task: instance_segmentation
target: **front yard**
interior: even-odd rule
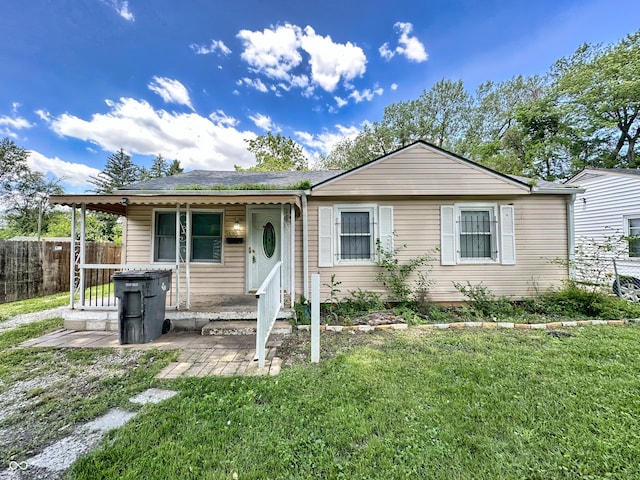
[[[277,354],[285,360],[279,376],[159,380],[154,377],[178,352],[114,350],[14,348],[21,342],[60,327],[60,319],[33,323],[0,333],[0,471],[42,450],[47,445],[66,436],[74,427],[116,406],[141,412],[125,426],[110,433],[97,450],[79,460],[62,478],[87,479],[191,479],[398,478],[461,479],[640,478],[640,374],[640,324],[605,325],[539,330],[497,329],[425,329],[418,327],[397,331],[322,333],[321,364],[309,364],[310,333],[301,331],[288,336]],[[136,407],[127,399],[151,386],[180,391],[178,395],[159,404]],[[558,313],[534,318],[536,322],[566,318],[577,319],[575,296],[555,298]],[[513,308],[499,304],[467,305],[455,318],[478,319]],[[618,317],[625,304],[588,296],[587,304],[605,318]],[[629,304],[627,314],[638,306]]]

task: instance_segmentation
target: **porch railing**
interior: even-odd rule
[[[178,279],[179,265],[173,265],[161,266],[157,265],[129,264],[80,264],[78,274],[75,279],[71,299],[71,308],[86,309],[116,310],[117,306],[113,283],[110,277],[117,272],[135,270],[145,270],[172,269],[172,282],[175,287],[175,293],[173,288],[167,292],[168,302],[167,308],[176,308],[179,303],[179,284]]]
[[[264,367],[266,362],[266,344],[279,312],[283,304],[283,294],[281,286],[281,262],[278,261],[257,291],[256,296],[258,303],[258,307],[256,345],[256,355],[259,363],[259,367]]]

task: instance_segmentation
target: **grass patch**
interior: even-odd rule
[[[20,314],[31,313],[67,305],[69,304],[69,293],[59,293],[51,295],[25,300],[0,304],[0,322],[5,321],[14,316]]]
[[[155,376],[166,364],[177,356],[177,351],[143,351],[131,349],[65,349],[43,348],[14,348],[22,342],[62,327],[63,319],[57,318],[22,325],[0,334],[0,465],[6,465],[10,459],[24,459],[41,450],[43,446],[69,434],[76,425],[96,417],[115,407],[136,408],[128,402],[130,397],[156,384]]]
[[[318,365],[302,365],[284,369],[277,378],[207,378],[170,381],[167,385],[182,390],[180,395],[144,411],[116,433],[99,450],[75,463],[71,476],[80,479],[214,479],[231,478],[235,472],[240,479],[344,478],[353,479],[387,478],[474,479],[480,478],[529,479],[566,478],[636,478],[640,476],[640,416],[639,378],[640,362],[640,327],[629,326],[610,328],[578,328],[566,331],[569,336],[554,336],[545,331],[419,331],[323,335],[323,356],[329,349],[328,343],[338,338],[344,352]],[[345,345],[345,338],[359,339],[359,344]]]

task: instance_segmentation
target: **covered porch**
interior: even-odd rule
[[[70,263],[70,308],[65,317],[65,327],[76,330],[118,331],[118,303],[112,278],[115,273],[136,270],[171,270],[171,286],[166,292],[166,318],[170,320],[174,331],[201,330],[211,322],[225,320],[255,321],[256,327],[256,349],[260,358],[264,359],[264,347],[276,319],[290,318],[295,295],[296,251],[296,218],[302,215],[304,192],[225,191],[205,194],[173,191],[165,194],[130,191],[110,195],[76,195],[52,196],[51,202],[71,207],[73,248]],[[86,211],[97,211],[120,215],[123,222],[123,252],[121,264],[89,264],[85,263]],[[174,233],[167,235],[166,231],[172,220]],[[202,223],[210,219],[216,221],[214,225]],[[159,228],[160,221],[164,222],[164,230]],[[204,257],[211,250],[212,256]]]

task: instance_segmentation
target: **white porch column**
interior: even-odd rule
[[[191,231],[192,227],[191,222],[190,205],[186,203],[186,227],[185,250],[185,260],[184,258],[186,269],[185,268],[187,296],[186,301],[186,309],[190,309],[191,305],[190,277],[190,268],[191,246]]]
[[[80,233],[80,273],[79,271],[80,279],[79,283],[80,293],[80,303],[81,307],[85,307],[85,271],[84,266],[86,263],[86,204],[83,203],[81,206]]]
[[[75,296],[75,291],[76,265],[76,214],[77,207],[75,203],[73,203],[71,211],[71,231],[70,254],[70,308],[74,310]]]

